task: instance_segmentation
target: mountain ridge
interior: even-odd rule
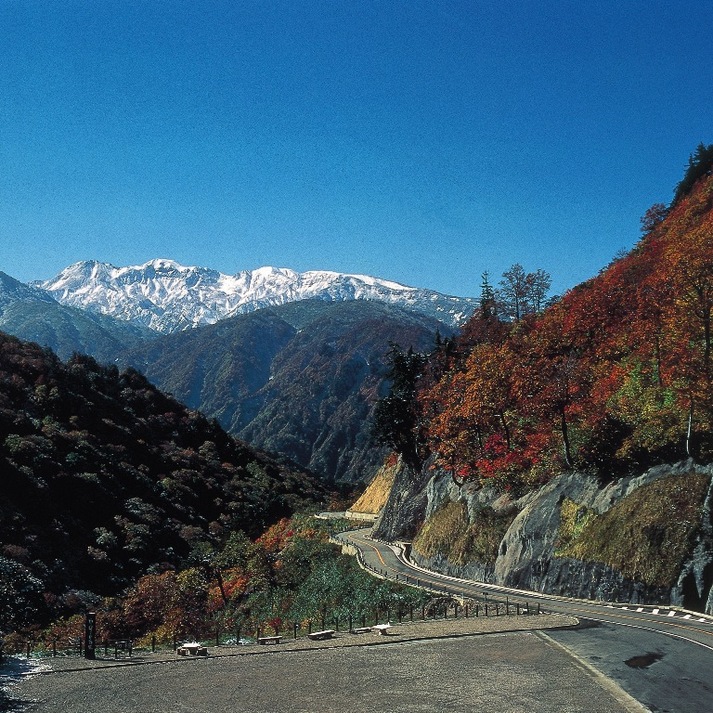
[[[450,337],[454,330],[445,323],[404,306],[380,300],[322,299],[291,301],[254,310],[189,329],[163,334],[145,326],[96,311],[60,304],[46,291],[0,275],[0,329],[53,350],[61,359],[68,360],[76,353],[88,354],[103,363],[137,368],[179,400],[217,419],[226,430],[288,460],[310,469],[326,481],[355,482],[370,478],[385,454],[370,444],[371,412],[376,399],[384,395],[387,372],[385,357],[392,343],[422,351],[431,351],[438,335]],[[221,278],[218,273],[182,267],[170,261],[154,261],[152,268],[172,272],[179,281]],[[267,278],[291,279],[292,273],[267,268],[250,275],[253,289]],[[78,271],[81,278],[104,275],[108,268],[100,263],[86,263]],[[135,274],[128,281],[138,290]]]
[[[297,272],[288,268],[264,267],[239,272],[231,276],[206,267],[185,266],[169,259],[155,259],[141,265],[119,267],[96,261],[82,261],[69,266],[51,280],[30,282],[30,287],[43,289],[61,304],[112,316],[121,320],[134,322],[161,333],[181,331],[263,308],[308,299],[328,301],[371,300],[395,304],[434,318],[452,326],[460,325],[471,315],[478,303],[477,299],[451,296],[423,288],[416,288],[372,276],[324,271]]]
[[[34,342],[51,349],[62,359],[67,359],[77,352],[90,354],[104,363],[113,361],[117,352],[134,345],[147,338],[154,337],[155,333],[147,328],[98,313],[63,305],[56,301],[47,291],[21,282],[0,271],[0,329],[24,340]]]
[[[387,453],[369,441],[375,400],[384,395],[388,370],[386,355],[392,342],[421,351],[431,351],[437,335],[451,336],[451,328],[428,317],[386,303],[349,301],[330,303],[318,300],[307,300],[263,309],[143,343],[120,356],[120,365],[138,368],[153,382],[189,406],[217,419],[227,431],[266,451],[282,454],[326,480],[357,482],[371,477]]]

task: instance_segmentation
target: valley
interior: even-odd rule
[[[0,12],[0,713],[398,712],[529,713],[703,713],[713,710],[713,145],[706,87],[713,83],[713,3],[363,2],[5,0]]]
[[[271,268],[232,278],[201,268],[186,268],[173,262],[157,260],[141,267],[120,269],[91,262],[71,267],[49,284],[29,286],[5,276],[0,281],[0,329],[50,348],[65,360],[77,353],[86,353],[103,363],[139,369],[156,385],[188,406],[216,419],[231,434],[313,471],[324,481],[348,485],[369,481],[389,451],[376,447],[370,430],[376,400],[386,393],[387,353],[392,342],[424,353],[433,349],[438,335],[446,339],[455,333],[455,325],[467,317],[477,301],[451,298],[369,277],[318,273],[304,284],[296,273]],[[144,319],[142,309],[162,320]],[[189,321],[179,322],[187,315],[195,315]]]
[[[548,274],[513,265],[494,288],[486,272],[471,316],[456,327],[435,298],[431,312],[394,302],[394,294],[413,296],[413,290],[362,276],[302,275],[274,269],[234,278],[164,260],[126,269],[88,262],[69,270],[48,294],[49,286],[23,285],[3,274],[0,284],[0,319],[20,336],[0,335],[0,454],[5,498],[0,508],[0,576],[5,595],[0,616],[8,645],[45,655],[59,641],[81,640],[85,612],[95,610],[102,637],[167,645],[170,641],[281,631],[393,615],[418,607],[424,611],[520,592],[586,623],[577,632],[552,635],[650,707],[677,705],[671,694],[643,674],[623,673],[617,657],[655,667],[669,683],[684,666],[695,676],[680,706],[700,706],[710,695],[700,665],[711,651],[709,618],[713,613],[713,388],[713,256],[713,175],[691,160],[697,176],[669,207],[649,211],[638,246],[559,299],[548,297]],[[228,298],[237,284],[264,285],[281,283],[283,294],[241,311]],[[357,533],[350,515],[375,519],[372,537],[409,546],[408,559]],[[375,579],[330,544],[339,538],[360,550]],[[299,300],[311,278],[328,286],[317,299]],[[607,653],[595,653],[603,633],[613,638]],[[347,515],[322,521],[312,515],[325,510]],[[58,349],[96,352],[59,358]],[[184,288],[166,290],[168,278]]]

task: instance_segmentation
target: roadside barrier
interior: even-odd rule
[[[329,613],[324,606],[311,618],[298,622],[282,622],[281,627],[264,623],[251,630],[249,636],[243,637],[241,628],[237,627],[232,634],[216,626],[214,639],[199,638],[201,645],[220,647],[263,643],[267,640],[274,644],[291,639],[303,639],[326,638],[325,632],[344,632],[359,634],[372,629],[376,631],[396,623],[442,620],[476,617],[518,616],[540,614],[540,604],[533,607],[527,602],[493,599],[485,594],[482,601],[460,600],[447,592],[428,589],[435,597],[420,607],[412,605],[398,605],[392,608],[373,607],[345,614]],[[82,637],[71,637],[63,641],[58,639],[15,641],[14,651],[4,651],[15,655],[40,658],[49,657],[81,657],[85,655]],[[157,648],[177,652],[182,646],[180,637],[174,634],[172,644],[157,647],[156,638],[152,637],[150,645],[138,649],[133,639],[102,639],[97,648],[97,657],[108,659],[131,658],[137,654],[156,652]]]
[[[436,595],[452,600],[453,617],[458,618],[459,607],[463,616],[473,615],[477,617],[482,616],[538,615],[542,613],[541,605],[539,601],[532,607],[527,599],[511,601],[509,596],[505,596],[483,593],[480,601],[471,597],[466,600],[453,593],[448,588],[439,587],[434,583],[409,574],[402,574],[391,572],[387,569],[372,566],[367,563],[361,549],[352,543],[347,543],[333,536],[330,541],[346,548],[354,554],[360,567],[375,576],[401,584],[424,590]],[[448,618],[448,608],[443,610],[444,618]],[[380,541],[384,544],[394,545],[391,543]]]

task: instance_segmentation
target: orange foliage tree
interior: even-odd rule
[[[456,356],[420,394],[429,448],[437,460],[461,484],[465,478],[493,478],[507,488],[537,483],[569,467],[612,474],[690,455],[704,460],[713,454],[713,363],[713,177],[706,176],[670,210],[658,212],[656,221],[648,221],[646,233],[636,248],[539,315],[528,315],[515,322],[502,322],[492,315],[475,314],[452,349]]]

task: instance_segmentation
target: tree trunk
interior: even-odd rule
[[[225,590],[224,583],[222,576],[222,573],[219,567],[215,567],[215,572],[217,581],[221,595],[224,605],[227,605],[229,601],[227,594]]]
[[[709,308],[705,310],[704,317],[704,373],[707,382],[710,382],[710,371],[711,349],[711,310]]]
[[[500,416],[501,423],[503,428],[506,441],[507,450],[510,451],[511,449],[511,442],[510,433],[505,416],[505,415],[501,413]]]
[[[691,397],[690,404],[688,422],[686,437],[686,453],[689,458],[693,458],[692,447],[692,427],[694,411],[694,399]]]
[[[451,477],[452,481],[459,489],[463,486],[465,482],[465,478],[461,480],[458,480],[458,479],[455,469],[451,469],[450,474],[451,472]]]
[[[657,374],[657,379],[658,387],[661,388],[664,386],[662,374],[661,340],[661,333],[657,330],[655,334],[655,355]]]
[[[571,447],[569,439],[568,428],[564,407],[563,406],[560,412],[561,422],[561,429],[563,440],[563,450],[565,462],[568,468],[573,468],[573,461],[571,455]]]

